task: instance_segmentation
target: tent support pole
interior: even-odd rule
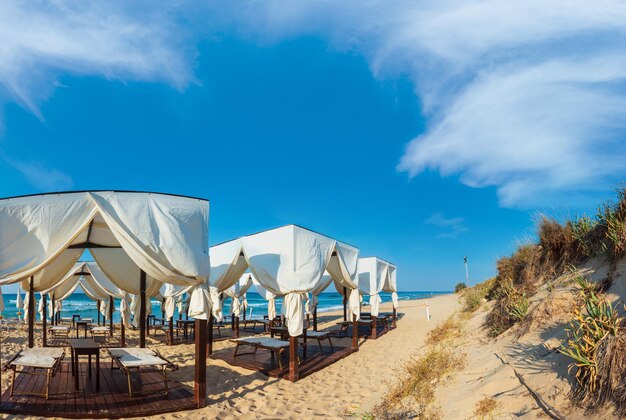
[[[289,340],[289,379],[291,382],[295,382],[299,379],[298,364],[298,352],[297,350],[298,346],[297,342],[298,338],[290,335]]]
[[[123,320],[121,322],[121,347],[125,347],[125,326]]]
[[[97,300],[97,322],[98,326],[100,326],[101,320],[101,312],[100,314],[101,301],[99,300]]]
[[[353,329],[352,340],[352,350],[354,351],[358,351],[358,326],[356,314],[353,314],[352,317],[353,317],[352,324]]]
[[[317,305],[316,305],[313,312],[313,330],[316,331],[317,331],[318,318],[317,309]]]
[[[109,319],[110,333],[110,337],[113,337],[113,330],[114,332],[113,323],[113,318],[114,304],[114,300],[112,296],[110,296],[109,299],[110,304],[109,313]]]
[[[240,333],[239,316],[235,316],[234,318],[235,330],[235,337],[238,338],[240,337]]]
[[[372,321],[371,327],[372,339],[377,339],[378,334],[377,333],[377,316],[373,316],[372,314]]]
[[[43,303],[42,324],[42,337],[43,347],[47,347],[47,294],[43,294]]]
[[[51,326],[54,326],[55,324],[55,297],[53,292],[51,299],[52,308],[52,312],[50,315],[50,322]]]
[[[207,341],[207,320],[195,319],[195,358],[194,397],[198,408],[206,407],[206,363]]]
[[[169,322],[168,341],[169,341],[168,343],[170,346],[173,345],[174,340],[173,331],[173,322],[174,318],[173,316],[169,318]]]
[[[29,292],[28,290],[29,298],[29,304],[27,309],[29,314],[28,321],[28,347],[33,349],[34,345],[34,321],[35,311],[34,292],[33,287],[34,289],[34,276],[31,276],[29,286]]]
[[[393,309],[393,327],[396,328],[397,324],[396,326],[397,316],[397,311],[395,307]]]
[[[208,337],[207,341],[208,341],[207,353],[210,357],[211,356],[213,351],[213,332],[214,318],[212,314],[212,312],[209,317],[208,326]]]
[[[235,328],[235,315],[233,314],[231,314],[231,330],[234,330]]]
[[[348,320],[347,315],[347,288],[345,287],[343,287],[343,315],[344,321],[346,321]]]
[[[140,329],[140,347],[145,349],[146,343],[146,274],[142,269],[140,272],[140,309],[139,313],[140,317],[139,321]]]

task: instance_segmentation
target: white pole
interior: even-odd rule
[[[426,302],[426,312],[427,320],[431,321],[430,320],[431,318],[429,308],[429,304],[430,303]]]
[[[469,287],[469,278],[468,269],[467,256],[464,257],[464,262],[466,274],[466,286]]]

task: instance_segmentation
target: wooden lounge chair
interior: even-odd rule
[[[321,353],[323,352],[322,341],[323,340],[327,339],[331,348],[331,352],[334,352],[334,348],[332,343],[331,338],[330,332],[324,331],[319,331],[307,330],[306,333],[306,338],[309,339],[316,339]]]
[[[110,331],[110,327],[102,326],[92,326],[90,330],[92,337],[106,337],[109,335]]]
[[[114,369],[114,364],[123,371],[127,377],[129,396],[133,397],[133,392],[131,384],[131,373],[134,368],[138,373],[140,368],[155,367],[162,373],[164,382],[164,395],[168,395],[167,372],[167,368],[176,369],[176,366],[157,352],[153,350],[144,348],[111,348],[107,350],[112,359],[111,369]]]
[[[49,398],[50,385],[51,379],[59,369],[60,365],[65,353],[62,348],[40,347],[36,347],[24,350],[14,356],[7,364],[13,371],[10,388],[10,397],[14,397],[14,390],[15,379],[18,373],[46,377],[45,393],[38,393],[30,391],[22,391],[20,395],[31,395]],[[37,370],[46,370],[45,374]]]
[[[66,324],[71,325],[72,325],[72,318],[70,317],[60,317],[60,323],[64,325]]]
[[[281,357],[285,349],[289,347],[289,342],[287,342],[268,337],[247,337],[243,338],[229,340],[236,344],[234,355],[235,358],[239,355],[250,354],[255,354],[259,348],[271,351],[272,360],[276,355],[280,369],[283,369]],[[255,351],[246,353],[238,353],[239,347],[244,345],[253,347]]]
[[[50,333],[53,338],[68,338],[69,333],[71,329],[69,326],[52,326],[48,329]]]

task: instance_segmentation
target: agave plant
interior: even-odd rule
[[[599,381],[598,374],[598,363],[596,355],[600,343],[609,335],[616,336],[621,328],[622,321],[617,312],[604,296],[598,293],[594,284],[579,276],[574,279],[579,287],[583,302],[583,307],[574,309],[574,317],[566,330],[568,334],[567,346],[561,345],[560,352],[575,361],[569,366],[570,370],[576,368],[576,378],[579,392],[583,395],[593,394],[598,388]]]

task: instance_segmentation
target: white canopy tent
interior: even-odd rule
[[[394,302],[394,308],[397,308],[396,267],[392,264],[377,257],[359,258],[359,272],[358,279],[359,289],[362,294],[369,296],[369,303],[371,307],[371,312],[372,316],[379,316],[381,299],[380,292],[385,291],[391,292],[395,295]]]
[[[83,192],[56,193],[8,198],[0,200],[0,286],[20,282],[29,293],[33,309],[33,293],[53,288],[76,262],[85,249],[89,249],[107,277],[120,289],[129,293],[140,293],[142,301],[153,291],[168,283],[191,289],[190,315],[200,320],[207,320],[211,307],[207,287],[210,268],[208,253],[208,201],[193,198],[153,193],[114,191],[87,191]],[[145,334],[141,334],[140,342],[145,346]],[[29,346],[33,346],[32,334],[29,334]]]
[[[291,337],[290,345],[295,347],[295,338],[303,333],[304,325],[304,302],[308,293],[319,288],[326,270],[331,275],[334,282],[354,292],[350,293],[351,301],[358,298],[357,267],[358,257],[358,249],[328,237],[296,225],[289,225],[247,236],[212,247],[210,251],[212,266],[211,287],[216,292],[225,290],[237,282],[248,268],[258,283],[267,291],[278,297],[283,297],[282,312],[285,317],[289,333]],[[290,380],[297,380],[297,366],[295,360],[290,360]]]

